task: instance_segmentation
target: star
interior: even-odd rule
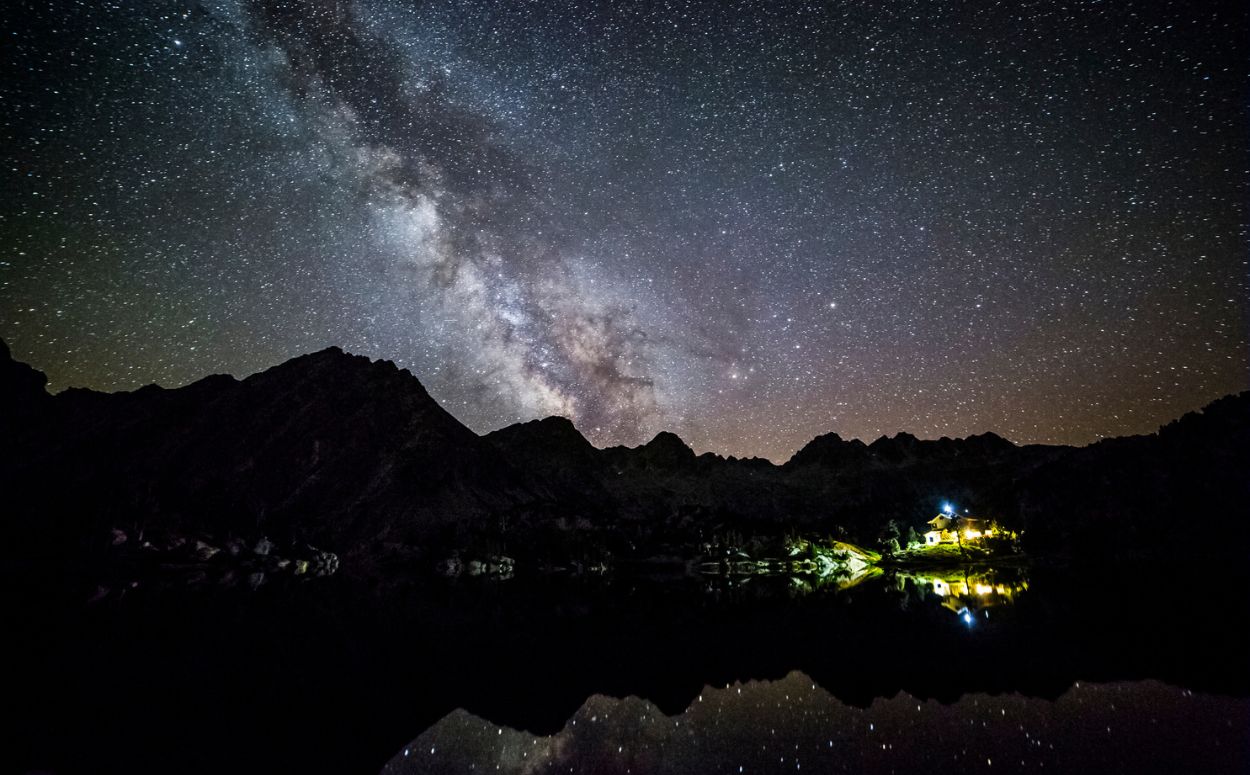
[[[60,388],[133,389],[145,384],[182,385],[211,373],[249,374],[329,344],[407,367],[443,406],[477,433],[545,415],[566,415],[595,445],[640,444],[664,429],[678,432],[695,450],[785,460],[819,433],[866,439],[903,430],[928,438],[994,431],[1019,443],[1073,443],[1142,432],[1247,386],[1250,352],[1242,300],[1250,296],[1244,264],[1245,138],[1250,135],[1241,79],[1249,37],[1244,13],[1167,1],[1143,16],[1126,7],[1057,8],[1041,16],[1007,4],[969,16],[943,1],[901,16],[885,6],[845,16],[836,4],[746,4],[727,17],[717,2],[523,5],[379,0],[336,14],[314,0],[229,4],[207,12],[83,3],[71,15],[34,3],[13,26],[0,159],[0,336]]]

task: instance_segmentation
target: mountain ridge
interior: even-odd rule
[[[66,545],[97,551],[111,533],[139,536],[175,533],[313,543],[348,556],[370,557],[389,545],[425,556],[470,544],[515,547],[538,555],[589,542],[614,555],[672,544],[696,545],[726,534],[790,531],[818,532],[871,545],[921,526],[941,500],[952,500],[1024,531],[1045,551],[1075,551],[1080,531],[1051,523],[1049,514],[1077,512],[1111,539],[1112,525],[1146,542],[1188,500],[1204,501],[1209,509],[1229,509],[1248,492],[1235,475],[1250,455],[1250,392],[1229,396],[1163,426],[1154,434],[1105,440],[1083,447],[1016,444],[993,433],[928,440],[903,432],[866,443],[830,432],[816,437],[783,463],[696,453],[677,435],[663,430],[642,446],[596,448],[567,418],[547,417],[477,435],[444,409],[408,370],[329,346],[241,379],[215,374],[175,389],[149,386],[117,394],[75,388],[48,395],[42,373],[14,359],[0,341],[0,486],[5,487],[10,533],[54,553]]]

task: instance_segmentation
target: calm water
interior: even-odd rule
[[[1187,574],[1158,568],[1091,572],[983,568],[873,575],[825,582],[784,577],[438,580],[422,577],[383,586],[336,578],[260,585],[120,583],[50,592],[16,582],[6,618],[16,638],[4,683],[20,719],[4,732],[4,771],[101,772],[496,772],[690,772],[979,770],[1244,772],[1250,764],[1250,669],[1245,572]]]

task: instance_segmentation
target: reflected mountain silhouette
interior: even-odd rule
[[[95,586],[66,590],[58,602],[15,581],[13,624],[33,636],[19,643],[11,700],[24,711],[12,728],[11,764],[59,771],[200,772],[293,771],[377,772],[405,744],[458,708],[497,725],[544,736],[558,734],[591,696],[641,697],[668,716],[681,715],[707,687],[751,680],[779,680],[797,670],[849,708],[905,693],[922,701],[954,702],[964,695],[1014,693],[1054,701],[1077,682],[1160,680],[1179,688],[1245,697],[1250,683],[1246,661],[1245,599],[1213,591],[1246,589],[1247,574],[1239,569],[1182,583],[1160,583],[1144,568],[1136,572],[1058,571],[1043,567],[1030,569],[1026,585],[1008,596],[991,589],[1002,600],[971,625],[951,612],[951,583],[945,596],[913,575],[884,574],[842,591],[830,586],[801,595],[787,577],[759,577],[743,581],[537,578],[521,576],[506,582],[413,577],[378,588],[341,576],[247,586],[177,590],[141,582],[86,604]]]
[[[1250,722],[1250,700],[1198,694],[1152,681],[1103,684],[1077,683],[1054,701],[1014,694],[971,694],[949,704],[920,700],[905,693],[859,708],[840,702],[803,673],[793,672],[779,680],[706,688],[682,713],[670,717],[642,698],[592,696],[557,733],[540,737],[496,725],[462,710],[454,711],[399,750],[383,770],[384,775],[486,771],[509,773],[588,771],[599,773],[785,772],[894,772],[963,773],[995,767],[1019,771],[1172,773],[1192,769],[1206,773],[1240,773],[1250,761],[1250,741],[1242,732]]]

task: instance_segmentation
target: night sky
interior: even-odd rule
[[[218,371],[244,375],[329,344],[407,366],[451,412],[479,433],[534,416],[568,415],[595,444],[638,443],[669,428],[700,450],[783,459],[819,432],[869,439],[903,430],[925,437],[995,431],[1018,442],[1080,442],[1147,430],[1249,384],[1247,240],[1250,30],[1244,2],[842,3],[418,2],[414,0],[251,2],[15,2],[0,9],[0,333],[18,357],[49,373],[52,388],[130,389],[152,381],[172,387]]]

